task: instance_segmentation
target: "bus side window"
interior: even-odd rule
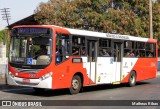
[[[106,57],[112,56],[111,55],[111,40],[109,39],[100,39],[99,42],[99,56]]]
[[[132,41],[124,41],[124,57],[135,57],[136,50],[134,48],[134,42]]]
[[[155,50],[156,48],[154,43],[148,43],[147,41],[146,45],[146,49],[145,47],[146,51],[146,57],[156,57],[156,51]]]
[[[57,34],[56,41],[56,64],[60,63],[64,61],[69,58],[69,44],[70,46],[69,36],[67,35]]]
[[[86,55],[86,50],[85,41],[85,37],[81,36],[73,36],[72,39],[72,55],[79,55],[83,56]]]

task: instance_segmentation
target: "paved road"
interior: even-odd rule
[[[70,95],[68,92],[68,90],[48,90],[43,93],[35,93],[33,89],[31,88],[8,88],[0,89],[0,99],[3,100],[160,100],[160,75],[158,75],[156,79],[148,80],[138,83],[137,84],[135,87],[127,87],[124,85],[108,85],[98,86],[86,87],[83,92],[75,95]],[[108,106],[110,107],[103,106],[97,107],[99,106],[80,106],[74,107],[76,106],[69,107],[59,106],[55,107],[54,105],[53,109],[65,108],[66,109],[73,109],[77,108],[82,109],[89,109],[87,108],[94,109],[101,109],[115,108],[122,109],[126,108],[135,109],[139,108],[140,109],[159,109],[160,107],[155,107],[157,106],[151,107],[146,106],[140,107],[134,106],[130,107],[122,106],[123,107],[117,106]],[[48,106],[46,107],[40,107],[42,108],[36,107],[24,107],[24,108],[28,109],[32,108],[31,109],[37,108],[38,109],[45,109],[52,108]],[[19,107],[15,107],[16,109],[21,108]],[[0,107],[0,109],[3,108],[5,107]],[[10,108],[14,108],[12,107],[7,107]]]

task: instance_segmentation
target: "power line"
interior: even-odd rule
[[[4,9],[0,9],[2,14],[0,15],[2,15],[2,19],[7,21],[8,27],[9,25],[9,21],[11,18],[9,9],[11,8],[2,8]]]

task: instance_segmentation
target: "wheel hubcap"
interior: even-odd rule
[[[74,90],[78,89],[79,85],[79,84],[78,80],[74,79],[72,82],[72,87]]]
[[[135,81],[135,77],[133,76],[131,76],[131,83],[133,84]]]

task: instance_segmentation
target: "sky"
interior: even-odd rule
[[[0,0],[0,8],[1,9],[5,8],[10,8],[9,10],[10,12],[11,20],[9,20],[10,25],[11,24],[20,20],[33,14],[35,9],[36,9],[39,4],[39,3],[43,2],[47,2],[49,0]],[[7,25],[7,24],[6,20],[4,20],[2,19],[2,15],[1,15],[2,13],[0,9],[0,26],[0,30],[4,29]]]

